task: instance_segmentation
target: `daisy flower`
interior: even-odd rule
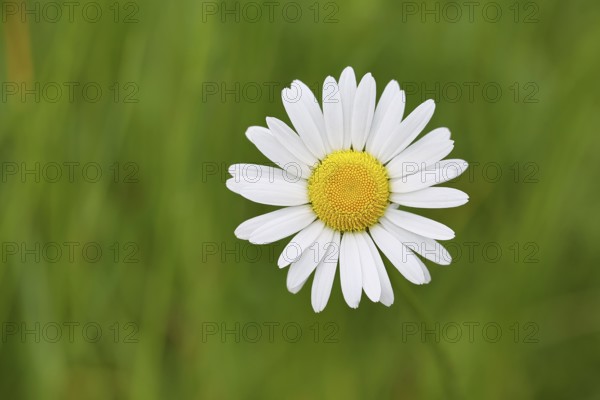
[[[338,265],[343,296],[349,307],[358,308],[363,291],[370,300],[389,306],[395,301],[393,291],[380,251],[406,279],[415,284],[426,284],[432,279],[420,256],[442,266],[451,263],[449,252],[436,241],[454,238],[454,231],[442,224],[400,208],[446,208],[459,206],[468,202],[468,195],[457,189],[433,186],[451,180],[466,170],[467,162],[455,159],[442,160],[454,149],[448,128],[436,128],[413,143],[432,117],[435,107],[434,101],[426,100],[404,119],[405,95],[395,80],[387,84],[376,106],[376,82],[369,72],[357,84],[353,68],[347,67],[338,80],[328,76],[323,84],[322,109],[311,90],[302,82],[296,81],[282,92],[283,104],[295,130],[276,118],[266,118],[268,128],[250,126],[245,135],[276,167],[251,164],[235,164],[228,169],[232,177],[225,183],[230,190],[254,202],[285,207],[250,219],[237,226],[235,236],[255,244],[272,243],[295,234],[278,259],[280,269],[288,266],[287,289],[296,294],[313,274],[311,301],[315,312],[323,311],[328,301]]]

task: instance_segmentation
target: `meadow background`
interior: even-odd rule
[[[0,265],[0,397],[14,399],[311,399],[315,398],[506,399],[600,399],[597,379],[600,372],[600,292],[597,152],[599,148],[600,3],[593,1],[483,1],[472,11],[459,1],[461,16],[445,2],[359,1],[272,3],[182,1],[80,2],[71,17],[63,2],[2,2],[0,137],[0,193],[2,261]],[[356,311],[345,306],[337,277],[329,304],[321,314],[313,314],[308,284],[297,296],[288,293],[276,260],[283,243],[258,248],[236,239],[232,232],[241,221],[272,209],[245,200],[225,189],[226,167],[235,162],[261,162],[265,160],[243,134],[249,125],[264,125],[266,115],[286,119],[279,92],[297,78],[314,87],[328,75],[337,76],[349,64],[361,75],[372,71],[380,94],[388,80],[397,79],[407,91],[407,111],[431,96],[439,105],[429,127],[448,126],[457,144],[451,156],[471,161],[470,172],[449,185],[466,191],[472,198],[465,207],[422,212],[452,227],[457,235],[450,249],[457,260],[449,267],[429,265],[433,280],[428,286],[413,286],[388,265],[396,300],[390,309],[364,298]]]

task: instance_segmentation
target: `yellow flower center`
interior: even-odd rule
[[[373,156],[365,152],[359,152],[351,150],[339,150],[328,155],[314,170],[308,181],[308,193],[312,207],[319,219],[334,230],[342,231],[362,231],[376,223],[383,215],[389,203],[390,190],[387,172],[384,166]]]

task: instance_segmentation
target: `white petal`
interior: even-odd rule
[[[440,240],[448,240],[455,237],[454,231],[445,225],[431,219],[411,213],[399,210],[389,209],[385,212],[385,217],[389,219],[394,224],[402,228],[422,236]]]
[[[383,163],[386,163],[403,150],[414,140],[425,127],[433,115],[435,108],[435,102],[432,100],[428,100],[416,108],[407,118],[402,121],[394,131],[390,135],[387,141],[383,147],[383,150],[379,158]]]
[[[296,294],[302,289],[306,282],[307,282],[308,278],[295,287],[288,289],[292,294]]]
[[[271,133],[267,128],[252,126],[246,132],[246,136],[258,149],[262,153],[281,168],[292,174],[308,179],[311,173],[309,166],[300,160],[286,149]]]
[[[380,283],[378,270],[367,241],[369,239],[369,235],[365,232],[360,232],[355,234],[355,238],[360,257],[360,261],[362,273],[362,285],[366,295],[374,302],[378,302],[380,300],[381,292],[381,283]]]
[[[235,183],[246,182],[255,182],[266,177],[271,180],[274,180],[276,175],[278,178],[283,176],[283,171],[279,168],[271,166],[266,166],[257,164],[241,163],[233,164],[228,168],[228,172],[234,179]],[[294,179],[296,181],[301,179],[291,175],[290,180]]]
[[[355,151],[363,151],[371,126],[375,109],[376,97],[376,83],[370,72],[361,79],[357,89],[353,107],[351,123],[351,132],[352,146]]]
[[[393,202],[407,207],[424,208],[448,208],[460,206],[468,202],[469,198],[467,194],[459,190],[453,188],[439,187],[430,187],[418,191],[407,193],[392,193],[389,199]]]
[[[382,226],[378,224],[369,229],[372,237],[379,248],[406,279],[415,284],[424,284],[427,280],[425,275],[421,266],[422,262],[396,238],[393,234],[389,232]]]
[[[330,77],[327,77],[323,86],[323,108],[325,127],[327,135],[327,143],[329,147],[329,151],[339,150],[343,148],[344,136],[344,122],[342,101],[341,97],[340,90],[334,78]]]
[[[335,252],[331,257],[326,256],[318,265],[315,274],[312,287],[311,296],[311,301],[314,311],[318,313],[324,309],[328,302],[333,284],[335,273],[340,251],[340,234],[337,230],[332,241]]]
[[[241,187],[235,185],[230,182],[233,178],[232,179],[228,179],[226,182],[226,187],[231,191],[237,194],[240,194],[240,191]]]
[[[372,133],[377,130],[388,113],[393,114],[398,123],[402,118],[403,110],[397,109],[394,110],[394,99],[401,93],[399,85],[397,81],[393,80],[386,85],[378,103],[377,104],[373,120],[371,131]],[[389,112],[393,110],[395,112]]]
[[[287,281],[287,286],[289,290],[297,286],[311,275],[319,263],[326,255],[330,256],[331,250],[328,252],[335,232],[329,228],[325,227],[314,242],[310,245],[308,250],[303,253],[299,260],[293,263],[288,270]]]
[[[233,233],[240,239],[248,240],[253,232],[262,226],[274,221],[279,221],[284,220],[291,215],[295,215],[299,212],[302,212],[308,206],[300,206],[296,207],[288,207],[254,217],[240,224]]]
[[[277,263],[279,268],[283,268],[293,262],[297,261],[300,257],[312,244],[316,240],[323,230],[325,226],[321,220],[317,219],[307,227],[302,230],[286,245],[279,258]]]
[[[255,183],[235,182],[235,177],[226,181],[226,186],[232,191],[254,202],[262,204],[278,206],[297,206],[309,203],[308,194],[306,184],[283,182],[267,182],[259,181]]]
[[[298,183],[304,185],[307,181],[302,178],[276,167],[271,166],[267,166],[256,164],[241,163],[231,165],[228,169],[229,174],[231,174],[235,183],[248,184],[253,184],[259,182],[269,182],[274,183],[278,182],[287,183]]]
[[[360,263],[360,258],[354,234],[350,232],[345,232],[342,237],[340,252],[340,278],[343,295],[348,305],[352,308],[357,308],[361,299],[362,291],[362,273]]]
[[[231,190],[253,201],[264,204],[282,206],[289,206],[307,204],[308,202],[307,181],[278,168],[253,164],[234,164],[228,168],[228,172],[234,177],[226,181],[226,186]]]
[[[309,225],[316,217],[311,207],[307,205],[299,206],[284,208],[289,211],[282,215],[277,216],[277,218],[273,218],[266,223],[260,226],[250,234],[248,239],[251,243],[262,244],[271,243],[291,235],[299,231]]]
[[[300,137],[285,123],[277,118],[267,117],[266,120],[268,126],[272,134],[290,153],[294,155],[300,160],[309,166],[313,166],[319,161],[308,149]]]
[[[422,137],[419,141],[423,141],[425,142],[432,143],[440,141],[450,140],[451,136],[451,133],[449,129],[445,127],[442,127],[434,129]]]
[[[452,150],[454,146],[454,142],[449,139],[450,131],[446,128],[439,128],[432,131],[411,145],[395,157],[386,165],[390,178],[396,178],[414,173],[419,170],[424,169],[438,162],[448,155]]]
[[[297,80],[292,83],[291,88],[285,88],[282,92],[282,98],[285,109],[296,130],[307,147],[315,157],[321,159],[326,155],[326,150],[323,141],[325,130],[323,116],[316,99],[313,93],[305,84]]]
[[[381,97],[376,109],[369,137],[367,141],[366,149],[377,158],[381,155],[383,148],[389,137],[401,121],[403,116],[405,105],[405,95],[404,91],[400,91],[399,84],[395,81],[391,81],[386,87]]]
[[[431,261],[440,265],[449,265],[452,260],[451,256],[447,250],[439,243],[433,239],[428,238],[420,235],[415,234],[397,226],[384,217],[380,221],[382,226],[407,248],[411,252],[416,253]]]
[[[351,67],[348,67],[343,70],[339,80],[339,88],[343,108],[344,130],[343,149],[349,149],[351,145],[351,127],[352,113],[354,102],[357,86],[354,71]]]
[[[392,193],[406,193],[419,190],[451,180],[462,174],[467,169],[468,165],[467,161],[456,159],[449,159],[438,162],[431,167],[413,174],[390,180],[390,188]]]
[[[379,278],[381,285],[381,289],[380,302],[388,307],[392,305],[394,301],[394,295],[390,280],[386,270],[382,259],[373,241],[367,233],[364,237],[365,241],[366,241],[376,266]]]
[[[431,276],[429,271],[427,267],[424,263],[421,262],[420,264],[424,275],[425,277],[425,284],[427,284],[431,282]]]

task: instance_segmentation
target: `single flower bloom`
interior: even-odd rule
[[[339,260],[341,286],[344,298],[350,307],[358,308],[363,290],[370,300],[389,306],[394,302],[393,290],[379,251],[383,253],[405,278],[415,284],[425,284],[432,280],[428,269],[417,255],[441,265],[447,265],[452,261],[449,252],[436,241],[452,239],[455,233],[443,224],[401,209],[400,206],[418,208],[446,208],[459,206],[468,202],[468,195],[457,189],[433,186],[453,179],[466,170],[468,164],[462,160],[445,158],[454,147],[448,128],[435,129],[413,143],[432,117],[435,107],[434,101],[428,99],[404,119],[405,95],[396,81],[391,81],[386,87],[376,107],[376,83],[371,74],[366,74],[357,86],[354,70],[348,66],[342,73],[338,82],[330,76],[324,81],[322,109],[311,90],[302,82],[296,81],[282,92],[284,106],[295,130],[276,118],[266,118],[268,128],[250,127],[246,133],[248,138],[276,167],[248,164],[234,164],[228,170],[232,176],[226,183],[229,189],[254,202],[286,207],[245,221],[235,231],[236,236],[255,244],[268,244],[295,234],[278,259],[280,269],[290,265],[287,277],[288,291],[298,293],[314,271],[311,300],[314,311],[321,312],[328,302]]]

